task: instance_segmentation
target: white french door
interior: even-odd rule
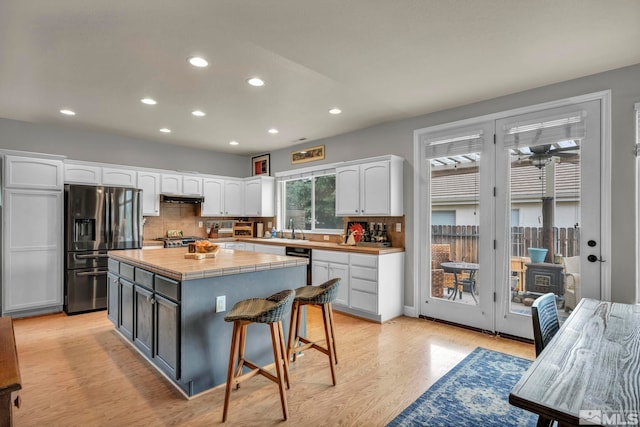
[[[460,122],[418,130],[415,134],[415,152],[419,173],[416,200],[420,220],[415,224],[419,235],[420,314],[484,330],[528,338],[532,338],[530,303],[542,293],[555,292],[561,313],[565,303],[565,258],[569,257],[579,264],[579,288],[571,291],[578,298],[585,296],[599,298],[601,294],[602,227],[601,212],[602,164],[601,99],[580,102],[558,102],[556,106]],[[539,249],[546,250],[545,258],[538,260],[530,256]]]

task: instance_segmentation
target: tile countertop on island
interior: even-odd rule
[[[197,260],[193,259],[187,259],[183,256],[187,253],[187,247],[167,248],[161,250],[144,250],[140,249],[108,251],[109,257],[115,260],[133,265],[170,278],[181,281],[267,270],[292,267],[308,264],[308,259],[263,253],[226,249],[220,248],[216,257]]]

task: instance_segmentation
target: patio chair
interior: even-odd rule
[[[564,310],[567,312],[574,309],[581,298],[580,277],[580,256],[575,256],[564,258],[565,276]]]
[[[447,288],[449,294],[455,286],[455,278],[453,273],[445,273],[441,267],[441,263],[447,262],[451,261],[450,248],[450,244],[431,244],[431,277],[432,297],[444,297],[443,289]]]

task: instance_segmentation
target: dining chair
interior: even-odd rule
[[[560,328],[556,302],[556,297],[554,293],[546,293],[535,300],[531,306],[535,347],[536,353],[537,357]]]

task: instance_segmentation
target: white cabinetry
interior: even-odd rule
[[[275,178],[271,177],[257,177],[245,180],[244,205],[245,216],[274,216],[274,200]]]
[[[64,182],[72,184],[97,185],[100,185],[102,180],[102,168],[96,165],[79,162],[66,161],[64,165]]]
[[[136,176],[136,171],[131,169],[118,168],[106,167],[102,167],[102,185],[109,186],[128,187],[132,188],[136,188],[137,181]]]
[[[175,195],[182,194],[182,175],[175,174],[161,173],[161,186],[160,191],[164,194],[171,194]]]
[[[224,200],[225,180],[218,178],[204,178],[202,186],[204,200],[201,206],[201,216],[205,217],[220,216],[224,216]]]
[[[142,195],[142,216],[160,216],[160,202],[159,198],[160,190],[160,173],[143,171],[137,171],[137,187],[143,190]]]
[[[202,196],[202,184],[203,180],[202,177],[191,175],[186,175],[166,173],[161,173],[161,194],[182,195],[189,195]]]
[[[4,159],[4,184],[2,206],[3,219],[2,224],[2,314],[16,317],[62,311],[63,299],[63,166],[62,159],[57,157],[41,158],[7,155]]]
[[[63,186],[63,164],[61,160],[56,159],[7,155],[5,159],[4,184],[5,188],[41,189],[62,190]]]
[[[334,278],[340,278],[341,282],[335,302],[339,306],[349,307],[349,258],[348,253],[334,251],[312,250],[312,285],[316,286]]]
[[[374,215],[381,216],[401,216],[403,212],[403,159],[396,156],[387,156],[375,161],[347,165],[336,168],[336,215],[354,216],[363,215],[370,216]]]
[[[403,313],[404,260],[404,253],[396,253],[380,255],[373,255],[335,251],[313,250],[312,259],[312,285],[318,285],[327,280],[338,277],[342,279],[338,294],[333,306],[336,310],[345,312],[380,322],[399,316]]]
[[[240,179],[236,180],[225,180],[224,185],[224,216],[244,216],[244,181]]]
[[[202,191],[202,185],[203,181],[202,177],[190,175],[184,175],[182,178],[182,193],[180,194],[189,195],[202,196],[203,192]]]

